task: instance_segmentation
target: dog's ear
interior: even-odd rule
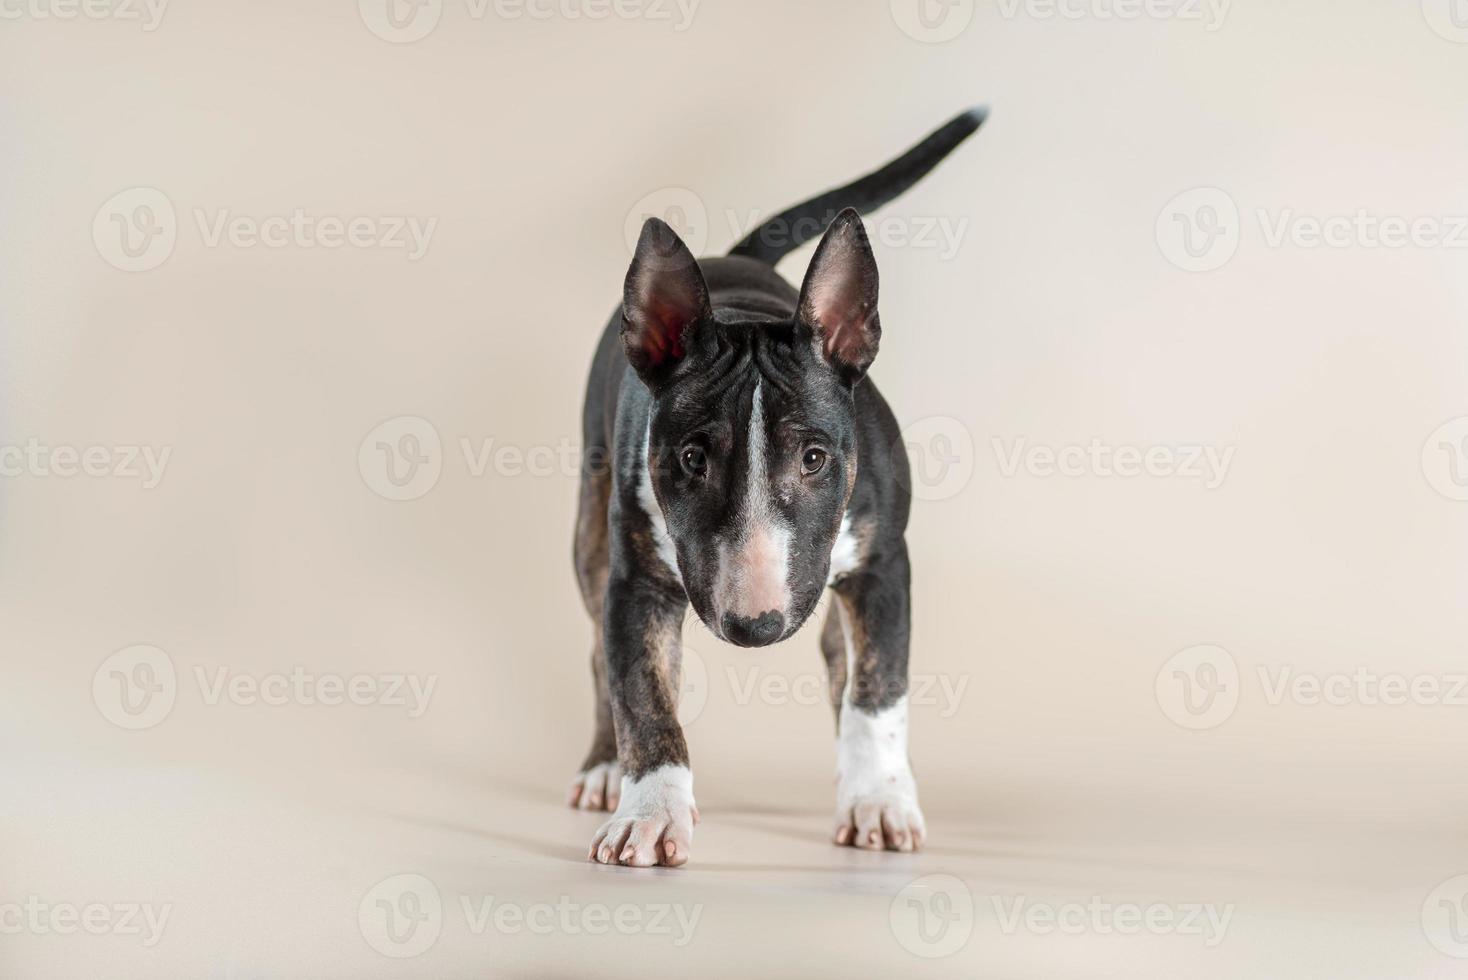
[[[818,354],[826,360],[848,384],[855,384],[864,375],[877,354],[881,330],[878,315],[878,273],[875,259],[859,214],[854,209],[846,208],[832,221],[817,248],[802,285],[798,310],[799,321],[810,331]]]
[[[695,258],[671,227],[658,218],[650,218],[645,222],[625,281],[621,335],[628,360],[649,387],[656,391],[686,354],[691,344],[693,327],[712,315],[706,285]]]

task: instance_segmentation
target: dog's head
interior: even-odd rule
[[[787,638],[809,617],[826,583],[832,551],[855,479],[857,444],[853,391],[876,355],[879,338],[876,265],[859,216],[849,209],[832,221],[814,255],[793,317],[737,317],[712,311],[705,281],[693,256],[668,225],[654,218],[645,223],[625,284],[622,331],[627,358],[654,396],[647,438],[648,477],[675,549],[680,575],[693,608],[715,635],[742,646],[761,646]]]

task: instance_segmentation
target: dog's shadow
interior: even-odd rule
[[[880,854],[835,846],[814,829],[800,830],[778,822],[789,819],[818,819],[809,812],[787,807],[743,806],[737,809],[717,811],[719,823],[812,846],[831,848],[860,861],[870,858],[872,863],[798,865],[786,863],[713,863],[700,861],[686,869],[664,868],[645,869],[602,865],[589,861],[583,846],[494,829],[490,821],[480,824],[448,819],[431,814],[394,810],[380,811],[382,818],[420,828],[467,836],[569,866],[585,867],[593,873],[644,876],[650,871],[659,874],[687,874],[693,871],[714,874],[801,874],[884,875],[906,872],[915,855],[892,853]],[[525,781],[508,781],[497,784],[502,794],[527,803],[545,803],[548,798],[545,788]],[[586,830],[610,815],[604,812],[566,810],[573,822],[578,815],[588,817]],[[923,853],[942,855],[947,848],[926,848]],[[958,849],[955,854],[978,856],[966,849]]]

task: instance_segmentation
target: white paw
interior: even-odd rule
[[[584,810],[615,810],[619,801],[621,781],[621,771],[617,762],[613,761],[596,765],[580,773],[573,779],[568,796],[568,805]]]
[[[914,851],[921,848],[926,837],[926,827],[910,772],[905,772],[885,775],[886,786],[873,789],[865,779],[856,787],[849,787],[843,782],[838,788],[838,801],[835,819],[834,842],[839,845],[848,845],[874,850]]]
[[[912,851],[921,848],[927,833],[907,755],[907,710],[906,697],[873,714],[844,704],[841,714],[837,748],[837,803],[834,834],[834,843],[876,850]]]
[[[691,772],[684,766],[667,765],[646,774],[639,780],[623,779],[619,804],[615,814],[594,835],[587,857],[602,864],[619,864],[643,867],[656,865],[679,866],[689,859],[693,827],[699,817],[693,797]]]

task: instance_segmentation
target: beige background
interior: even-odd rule
[[[935,44],[905,2],[701,2],[691,17],[535,17],[445,0],[425,37],[400,44],[372,4],[173,2],[159,20],[55,18],[36,0],[1,30],[0,446],[170,450],[162,480],[59,474],[30,462],[0,478],[0,601],[5,673],[0,721],[0,927],[7,903],[146,903],[172,909],[160,941],[10,928],[0,939],[0,974],[17,977],[454,977],[519,975],[784,975],[1468,977],[1449,919],[1468,870],[1466,704],[1314,704],[1270,697],[1262,676],[1396,674],[1452,688],[1465,669],[1468,520],[1438,426],[1468,414],[1468,253],[1457,247],[1270,244],[1270,222],[1357,214],[1438,221],[1468,213],[1467,43],[1436,0],[1238,0],[1217,20],[1101,17],[1113,4],[955,4]],[[596,818],[558,806],[590,734],[589,640],[568,560],[576,480],[560,463],[535,476],[502,459],[476,475],[463,449],[574,450],[584,370],[630,258],[625,231],[650,209],[671,215],[712,254],[748,229],[742,221],[863,173],[975,101],[994,107],[988,126],[878,220],[885,345],[873,373],[918,446],[958,455],[913,507],[914,669],[934,693],[912,710],[912,749],[933,843],[918,856],[858,854],[828,845],[832,752],[814,629],[770,651],[736,651],[691,624],[690,741],[703,820],[688,869],[648,874],[581,863]],[[1029,445],[1232,449],[1227,478],[1005,475],[1001,458],[1022,438]],[[436,687],[420,718],[392,705],[209,703],[198,676],[262,678],[295,670],[347,679],[409,674]],[[538,903],[701,909],[690,943],[653,933],[472,931],[459,902],[492,896],[522,910]],[[393,248],[211,243],[198,222],[291,215],[437,222],[423,256]],[[1066,935],[1002,922],[1016,900],[1053,911],[1094,900],[1182,912],[1190,902],[1233,908],[1221,943],[1186,934],[1111,935],[1104,917]],[[372,944],[373,885],[403,873],[425,876],[444,904],[437,941],[419,956],[395,959]],[[170,713],[142,731],[119,727],[109,656],[142,643],[167,652],[178,690]],[[408,415],[429,421],[440,440],[438,481],[414,501],[387,501],[376,426]],[[1179,269],[1174,196],[1200,186],[1236,206],[1206,273]],[[1168,658],[1206,643],[1238,702],[1230,715],[1187,716]],[[132,215],[153,187],[173,210],[174,247],[125,272],[111,214]],[[956,915],[940,943],[915,936],[908,898]],[[957,233],[957,252],[921,244],[928,226]],[[781,267],[798,279],[808,248]]]

